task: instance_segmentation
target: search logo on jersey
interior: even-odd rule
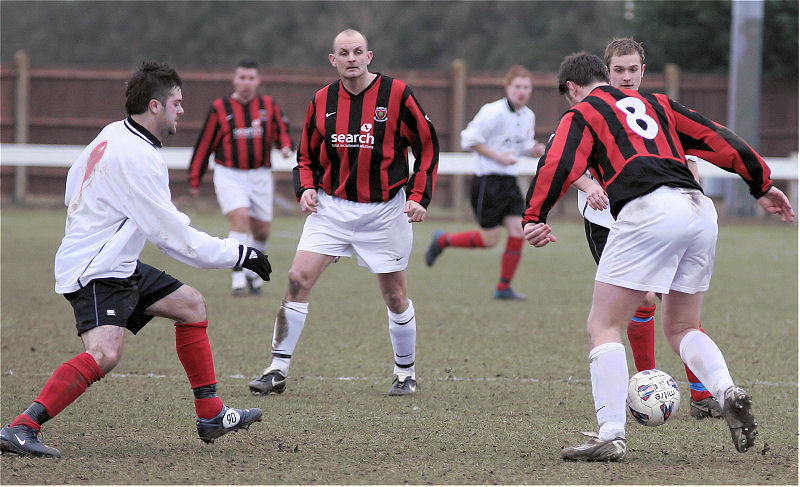
[[[362,133],[358,134],[344,133],[336,133],[330,135],[330,142],[333,147],[338,148],[356,148],[354,147],[372,149],[375,143],[374,137],[371,133],[373,126],[369,123],[363,123],[360,128]]]

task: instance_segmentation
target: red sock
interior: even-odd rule
[[[654,317],[656,306],[650,307],[639,307],[627,328],[627,333],[633,354],[635,365],[638,371],[646,370],[655,368],[655,361],[654,342],[655,338],[654,325]]]
[[[688,381],[690,384],[690,392],[692,400],[698,402],[704,399],[712,396],[712,395],[690,369],[686,364],[684,364]],[[700,330],[705,333],[705,331],[700,323]]]
[[[43,405],[49,416],[54,417],[86,391],[91,384],[103,378],[105,374],[96,362],[93,356],[85,352],[64,363],[56,369],[41,391],[35,401]]]
[[[219,414],[223,407],[223,403],[219,397],[195,399],[195,403],[196,413],[198,417],[208,419],[214,418]]]
[[[216,380],[213,357],[206,329],[208,325],[208,320],[196,323],[175,323],[176,348],[179,359],[183,366],[192,388],[215,384]],[[222,410],[222,401],[217,397],[212,398],[196,399],[195,404],[197,415],[203,418],[213,418]]]
[[[11,422],[9,426],[12,427],[22,425],[28,426],[38,431],[41,430],[41,426],[25,414],[23,413],[18,416]]]
[[[523,239],[508,236],[506,247],[501,259],[501,267],[500,278],[497,285],[497,290],[503,290],[509,287],[521,260],[521,252],[523,243]]]
[[[472,248],[484,248],[485,246],[482,235],[479,231],[466,231],[454,234],[442,234],[437,241],[437,245],[443,248],[449,246],[453,247]]]

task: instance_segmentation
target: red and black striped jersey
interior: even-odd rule
[[[280,148],[292,146],[288,121],[277,104],[271,96],[258,95],[245,105],[231,96],[220,98],[213,102],[195,146],[189,169],[191,187],[199,187],[202,178],[207,169],[209,157],[213,152],[216,164],[238,169],[253,169],[265,166],[271,167],[270,155],[273,146]]]
[[[309,105],[298,151],[298,163],[293,172],[297,198],[307,189],[321,189],[330,195],[356,202],[381,202],[389,200],[405,186],[408,199],[415,201],[426,207],[430,202],[436,178],[439,155],[439,147],[435,129],[408,86],[402,81],[378,74],[371,84],[359,94],[351,94],[337,81],[318,91]],[[415,157],[413,172],[409,176],[408,147]]]
[[[660,186],[684,187],[702,190],[686,165],[685,154],[695,155],[727,171],[739,174],[749,186],[751,194],[758,199],[771,187],[770,170],[763,159],[742,139],[730,130],[661,94],[653,94],[603,85],[594,89],[585,99],[564,114],[549,142],[527,194],[527,207],[523,217],[524,223],[545,221],[554,204],[587,169],[606,190],[611,204],[611,212],[615,217],[627,201],[651,192]]]

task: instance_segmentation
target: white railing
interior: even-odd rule
[[[35,167],[70,167],[85,146],[63,145],[25,144],[0,144],[0,166]],[[463,152],[446,152],[440,154],[439,174],[473,174],[474,168],[472,153]],[[772,179],[798,181],[798,158],[796,154],[789,157],[772,157],[764,158],[772,169]],[[192,147],[165,147],[162,151],[169,169],[187,169],[192,153]],[[701,178],[739,178],[736,174],[727,172],[701,159],[698,168]],[[290,171],[295,165],[295,154],[284,160],[279,150],[273,150],[272,157],[273,169],[277,171]],[[536,173],[538,159],[522,158],[520,164],[520,175],[532,175]]]
[[[27,167],[69,167],[83,150],[84,146],[65,145],[21,144],[0,144],[0,166],[17,167],[14,176],[14,199],[18,202],[26,202],[28,179]],[[473,155],[465,152],[441,152],[438,171],[440,175],[456,175],[453,191],[457,194],[465,194],[466,176],[474,173]],[[797,207],[798,199],[798,157],[796,153],[788,157],[776,158],[765,158],[772,171],[772,179],[788,183],[785,189],[793,206]],[[192,153],[192,147],[165,147],[162,151],[169,169],[178,170],[187,170]],[[736,174],[725,171],[703,160],[699,160],[698,169],[700,176],[705,180],[716,178],[739,178]],[[278,150],[273,150],[271,159],[275,171],[291,171],[296,164],[295,153],[284,159]],[[538,159],[522,158],[519,163],[520,167],[520,176],[527,177],[536,174]],[[470,214],[466,199],[456,198],[453,204],[455,213],[464,216]],[[527,180],[521,180],[521,186],[527,185]],[[286,202],[285,206],[290,207],[292,203]],[[213,169],[213,161],[209,169]]]

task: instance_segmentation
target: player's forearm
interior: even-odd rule
[[[585,175],[580,176],[572,185],[574,187],[579,190],[587,193],[591,191],[595,186],[598,186],[598,184],[590,178]]]
[[[475,144],[477,145],[470,146],[469,149],[487,158],[500,162],[502,155],[485,144]]]

